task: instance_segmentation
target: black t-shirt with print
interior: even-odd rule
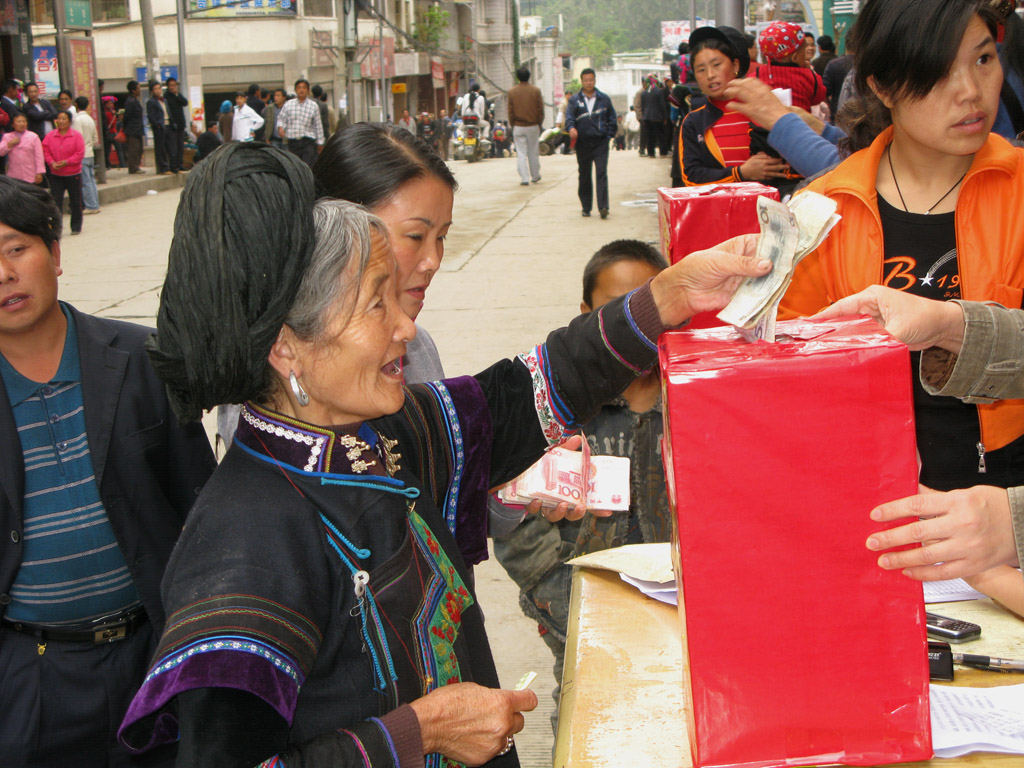
[[[1008,487],[1024,483],[1024,439],[1020,439],[1002,449],[985,453],[985,473],[979,473],[980,424],[977,408],[952,397],[932,396],[923,389],[918,373],[920,353],[911,354],[917,444],[922,462],[921,483],[936,490],[949,490],[981,484]],[[935,300],[961,299],[954,212],[928,215],[909,213],[895,207],[879,196],[878,203],[884,235],[883,285]]]

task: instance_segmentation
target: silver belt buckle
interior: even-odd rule
[[[127,621],[122,621],[115,624],[98,628],[94,632],[94,643],[98,644],[114,642],[127,638]]]

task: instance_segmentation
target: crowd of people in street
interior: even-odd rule
[[[446,109],[441,108],[437,111],[421,111],[415,118],[409,115],[409,109],[402,109],[402,116],[395,121],[396,127],[422,139],[444,160],[455,159],[455,148],[464,136],[465,117],[469,117],[473,125],[478,127],[480,137],[491,144],[486,156],[496,158],[512,156],[514,147],[509,121],[495,119],[494,103],[486,99],[486,94],[477,97],[478,91],[471,91],[475,99],[481,99],[475,108],[464,105],[471,94],[467,94],[458,100],[457,107],[450,117]]]
[[[7,176],[48,188],[58,206],[63,209],[64,199],[68,197],[71,216],[71,234],[81,233],[83,216],[100,212],[96,173],[96,159],[106,168],[104,148],[107,137],[109,108],[105,106],[100,113],[102,125],[98,126],[90,111],[90,99],[82,94],[76,98],[69,90],[61,90],[56,108],[49,100],[40,98],[38,85],[31,83],[22,92],[17,81],[9,80],[3,84],[3,95],[0,101],[0,167]]]
[[[139,173],[145,122],[152,132],[158,174],[180,174],[190,125],[175,78],[149,84],[145,108],[134,80],[123,108],[62,90],[56,106],[9,80],[0,104],[0,437],[7,446],[0,462],[0,750],[13,766],[306,766],[519,765],[514,739],[538,697],[500,686],[474,584],[473,567],[487,557],[488,537],[553,655],[559,685],[568,631],[569,557],[624,544],[669,541],[672,525],[665,485],[657,339],[661,333],[726,305],[743,279],[769,274],[751,234],[673,263],[641,240],[617,239],[596,250],[581,274],[580,315],[535,346],[469,377],[446,378],[440,353],[418,319],[444,256],[457,187],[448,152],[468,120],[501,154],[514,152],[520,186],[541,182],[540,143],[547,109],[528,69],[519,69],[504,123],[478,83],[459,100],[456,114],[404,111],[394,122],[343,124],[317,86],[239,91],[195,139],[198,158],[180,198],[155,330],[86,314],[59,298],[65,196],[73,235],[97,205],[95,167],[117,160]],[[870,315],[910,348],[921,494],[863,512],[888,528],[848,546],[877,552],[879,567],[922,580],[961,577],[1024,616],[1024,501],[1024,232],[1018,223],[1024,195],[1024,25],[1010,3],[985,0],[865,0],[842,57],[831,39],[780,21],[753,38],[727,26],[696,29],[666,79],[651,75],[623,116],[588,68],[554,115],[576,157],[581,217],[610,217],[608,162],[612,148],[668,160],[664,172],[681,186],[757,180],[797,196],[806,188],[836,200],[841,218],[829,237],[800,263],[782,300],[780,317]],[[503,506],[490,492],[521,473],[555,444],[577,449],[585,438],[591,452],[631,458],[630,509],[612,514],[577,504]],[[218,465],[199,419],[214,408],[227,451]],[[276,222],[252,238],[253,214],[271,207]]]
[[[217,116],[207,122],[206,130],[197,137],[195,162],[207,159],[220,145],[235,142],[265,142],[295,154],[308,165],[312,166],[327,140],[341,125],[337,110],[328,104],[327,95],[319,84],[311,85],[304,77],[295,81],[291,94],[282,86],[269,90],[252,83],[245,92],[240,91],[235,94],[234,103],[228,100],[222,102]]]
[[[205,132],[193,133],[187,101],[176,78],[170,76],[165,82],[151,81],[147,85],[149,96],[143,107],[141,83],[132,79],[127,85],[127,93],[119,109],[117,96],[103,94],[104,81],[98,80],[101,107],[94,119],[89,97],[61,89],[56,104],[40,96],[38,84],[21,85],[15,80],[5,81],[0,101],[0,167],[6,175],[49,188],[59,207],[67,196],[71,215],[70,234],[81,233],[83,216],[101,212],[97,185],[106,179],[95,171],[126,167],[128,175],[141,174],[147,124],[152,140],[155,171],[158,175],[175,175],[205,158],[225,142],[266,141],[300,156],[311,167],[325,141],[340,126],[337,111],[329,105],[323,88],[300,78],[290,95],[281,87],[269,92],[254,84],[236,95],[234,107],[225,100],[218,118],[208,121]],[[186,150],[193,156],[186,164]]]
[[[49,189],[57,205],[62,209],[67,196],[71,215],[70,231],[72,235],[81,233],[84,215],[100,213],[98,178],[105,181],[105,170],[127,166],[129,174],[140,172],[144,131],[142,106],[138,99],[140,85],[132,80],[128,85],[128,95],[123,110],[117,110],[116,97],[103,94],[103,81],[99,80],[100,110],[94,110],[88,96],[61,89],[56,105],[40,96],[38,84],[30,83],[21,88],[17,81],[9,80],[3,86],[0,152],[0,162],[6,175]],[[168,78],[166,95],[160,82],[150,84],[151,97],[146,106],[153,135],[156,161],[161,172],[170,174],[181,171],[185,136],[187,100],[179,93],[177,80]]]

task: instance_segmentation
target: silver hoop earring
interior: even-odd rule
[[[294,372],[290,370],[289,375],[289,381],[293,393],[300,406],[308,406],[309,402],[309,397],[307,392],[301,386]]]

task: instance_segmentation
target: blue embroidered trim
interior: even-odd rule
[[[612,345],[611,341],[608,337],[604,321],[604,312],[605,306],[597,310],[598,322],[602,341],[606,349],[620,364],[637,374],[643,373],[643,369],[631,363]]]
[[[367,559],[372,555],[371,550],[357,547],[353,544],[342,534],[338,530],[327,517],[320,513],[321,520],[355,555],[358,559]]]
[[[395,767],[399,765],[399,758],[390,733],[389,731],[380,719],[375,717],[372,717],[368,719],[379,727],[385,738],[389,747]]]
[[[366,606],[369,605],[369,611],[383,651],[391,682],[397,682],[397,676],[385,633],[379,617],[378,609],[371,590],[367,588],[359,601],[361,626],[364,642],[371,656],[378,683],[378,691],[384,691],[388,681],[383,672],[377,650],[370,637]],[[348,569],[354,575],[361,570],[342,552],[341,548],[330,534],[334,528],[321,512],[320,516],[329,531],[327,536],[328,542]],[[366,552],[369,557],[368,550],[358,550],[352,546],[353,552]],[[341,537],[347,546],[351,546],[347,540]]]
[[[379,442],[379,436],[368,423],[363,422],[357,431],[359,438],[368,444],[371,450],[376,450],[377,443]]]
[[[652,351],[658,351],[657,344],[653,342],[640,330],[633,317],[630,306],[630,302],[632,295],[639,289],[635,289],[625,296],[624,304],[625,316],[630,327],[638,338]]]
[[[364,768],[373,768],[371,760],[361,739],[352,731],[345,729],[338,729],[337,733],[346,735],[351,739],[358,749],[362,758]]]
[[[379,490],[385,492],[395,493],[410,499],[414,499],[419,497],[420,493],[419,489],[411,487],[400,489],[389,486],[379,484],[369,478],[365,480],[355,479],[338,479],[326,477],[321,477],[320,481],[322,485],[327,485],[350,486],[368,488]]]
[[[293,680],[300,687],[304,681],[298,664],[269,646],[245,636],[224,635],[204,639],[164,657],[145,678],[144,684],[163,673],[170,671],[196,655],[209,652],[222,651],[233,651],[253,654],[267,660]]]
[[[446,584],[438,562],[426,542],[421,537],[415,526],[409,526],[410,533],[432,572],[426,583],[420,609],[413,624],[416,629],[416,635],[420,651],[420,656],[426,673],[425,677],[433,682],[427,687],[432,691],[439,686],[439,677],[436,658],[428,635],[431,616],[435,614],[438,604],[446,589]]]
[[[457,525],[457,512],[461,481],[465,463],[465,447],[458,414],[455,407],[449,389],[441,382],[427,383],[427,387],[435,394],[443,408],[445,417],[445,425],[448,431],[453,452],[453,476],[446,495],[444,512],[446,523],[454,536]]]
[[[564,427],[571,427],[575,425],[575,420],[571,410],[558,395],[551,372],[546,346],[542,344],[537,347],[538,356],[544,377],[547,383],[549,401],[553,412]]]
[[[529,373],[534,396],[534,406],[539,425],[545,438],[549,445],[555,445],[561,443],[567,430],[559,416],[555,413],[553,404],[549,395],[549,384],[546,378],[541,357],[543,349],[539,346],[529,352],[518,356],[519,360],[525,365]]]
[[[406,487],[404,482],[400,479],[374,475],[347,475],[319,472],[310,472],[270,457],[238,442],[238,447],[252,456],[266,463],[282,467],[297,474],[309,477],[327,479],[329,484],[364,486],[373,483],[372,487],[385,491],[398,492]],[[420,494],[417,489],[416,495]]]

